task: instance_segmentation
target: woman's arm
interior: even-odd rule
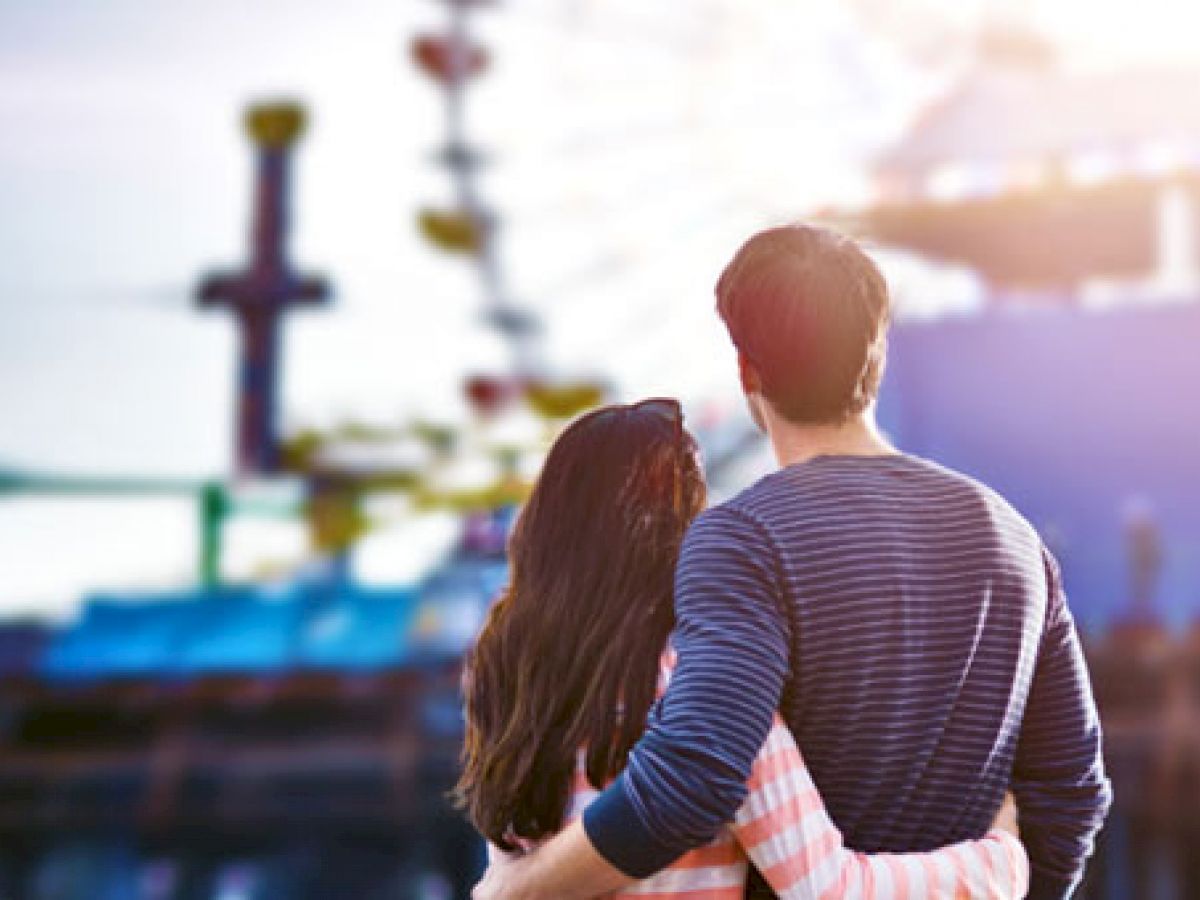
[[[840,831],[831,820],[792,735],[777,715],[767,739],[754,763],[748,785],[750,791],[732,826],[733,834],[781,900],[819,900],[829,898],[875,900],[920,900],[924,898],[969,898],[973,900],[1008,900],[1023,897],[1029,885],[1029,863],[1023,847],[1013,834],[995,828],[982,840],[966,841],[927,853],[864,854],[845,849]]]

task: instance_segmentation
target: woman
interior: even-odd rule
[[[456,799],[493,848],[510,853],[529,849],[579,815],[594,796],[621,771],[673,664],[667,642],[673,623],[673,570],[685,531],[704,506],[706,491],[693,438],[683,429],[681,409],[674,400],[656,399],[594,411],[573,423],[556,442],[510,539],[510,583],[491,611],[468,664],[465,680],[467,736]],[[625,893],[740,898],[752,863],[784,900],[824,897],[977,897],[1006,898],[1025,895],[1029,865],[1011,822],[984,837],[929,853],[864,855],[847,850],[827,813],[789,730],[778,717],[750,774],[748,797],[724,835]]]

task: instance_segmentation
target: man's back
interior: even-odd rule
[[[782,708],[831,811],[851,847],[864,851],[928,849],[984,833],[1008,784],[1046,615],[1047,579],[1040,543],[1033,529],[998,496],[969,479],[911,456],[825,456],[779,471],[736,498],[730,505],[763,525],[778,551],[792,642]]]
[[[913,457],[895,455],[821,456],[783,469],[697,519],[686,537],[676,575],[676,672],[620,778],[584,815],[588,838],[601,854],[624,873],[641,878],[712,838],[742,801],[747,774],[777,708],[783,710],[833,818],[851,847],[865,851],[915,851],[983,835],[1007,787],[1017,796],[1022,840],[1032,863],[1030,898],[1066,898],[1078,881],[1111,798],[1103,767],[1100,729],[1079,644],[1054,562],[1030,526],[997,495],[968,479]]]

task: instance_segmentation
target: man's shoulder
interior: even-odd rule
[[[929,477],[964,495],[972,496],[996,523],[1016,530],[1034,539],[1038,539],[1036,529],[1012,502],[996,489],[979,478],[944,465],[935,461],[909,454],[909,459],[923,468]]]
[[[763,531],[771,499],[779,495],[779,488],[776,483],[779,472],[775,471],[760,478],[734,495],[710,506],[701,513],[691,527],[697,530],[710,530],[718,528],[738,532],[759,533]]]
[[[763,531],[762,525],[752,509],[743,502],[743,493],[710,506],[698,515],[689,528],[689,535],[696,538],[702,535],[722,535],[734,538],[738,535],[757,535]]]
[[[691,524],[685,537],[680,562],[680,572],[698,569],[749,568],[764,570],[772,568],[779,558],[779,549],[766,522],[759,516],[752,503],[747,503],[749,491],[744,491],[738,495],[708,507]]]
[[[899,494],[909,494],[923,518],[934,508],[957,512],[968,506],[978,512],[980,520],[1025,540],[1041,542],[1034,527],[1006,497],[979,478],[926,458],[910,454],[897,454],[876,460],[873,465],[861,467],[848,460],[827,459],[814,465],[810,463],[780,469],[764,476],[729,499],[710,508],[701,518],[708,517],[709,528],[721,523],[725,528],[774,531],[775,524],[800,521],[819,527],[826,515],[858,515],[853,496],[894,498]]]
[[[764,516],[773,503],[782,496],[794,493],[795,487],[789,486],[785,477],[786,469],[776,469],[764,475],[732,496],[710,507],[705,513],[721,519],[740,519],[749,522],[756,522]]]

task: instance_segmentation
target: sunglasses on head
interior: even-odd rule
[[[670,398],[651,398],[631,404],[615,405],[600,411],[595,418],[602,420],[622,416],[637,415],[652,416],[668,424],[681,436],[683,428],[683,415],[681,405],[677,400]]]
[[[594,414],[597,421],[611,420],[617,417],[638,416],[652,417],[665,423],[671,428],[673,441],[682,450],[684,443],[683,411],[679,401],[672,398],[658,397],[644,400],[631,404],[613,405]]]
[[[631,405],[627,408],[631,412],[656,416],[674,427],[681,432],[683,425],[683,415],[681,405],[677,400],[670,398],[651,398]]]

